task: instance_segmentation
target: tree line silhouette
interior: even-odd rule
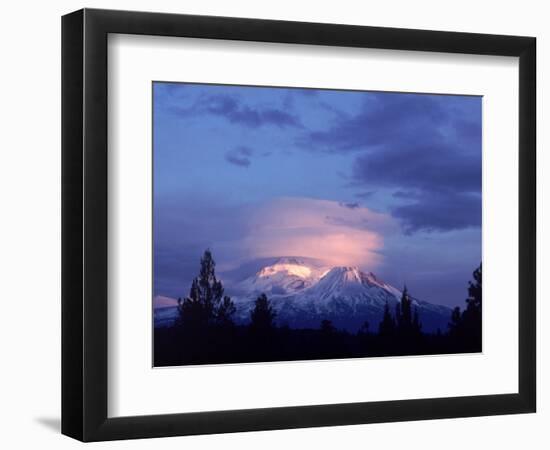
[[[188,297],[178,300],[178,315],[173,326],[154,328],[154,366],[302,360],[380,356],[464,353],[481,351],[482,270],[480,265],[473,273],[473,280],[469,282],[465,310],[456,307],[449,318],[448,329],[430,333],[423,332],[420,318],[406,287],[392,314],[390,305],[386,302],[382,318],[376,330],[372,331],[369,323],[365,322],[356,334],[337,329],[329,319],[322,320],[318,329],[292,329],[287,326],[276,326],[277,311],[264,292],[255,300],[248,325],[237,325],[232,318],[236,311],[235,303],[225,294],[222,282],[216,278],[215,262],[210,251],[206,250],[201,260],[199,275],[193,280]]]

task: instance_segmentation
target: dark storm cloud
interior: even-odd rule
[[[185,116],[200,114],[209,114],[224,118],[231,123],[253,128],[269,125],[276,126],[280,128],[292,127],[297,128],[301,128],[302,126],[298,118],[283,110],[272,107],[252,107],[241,102],[232,96],[223,94],[224,95],[215,95],[201,96],[198,100],[198,102],[189,108],[177,107],[173,107],[172,111],[178,115]]]
[[[251,157],[253,153],[252,149],[244,146],[239,146],[227,152],[225,156],[226,161],[234,165],[242,167],[249,167],[251,163]]]
[[[481,226],[481,196],[477,194],[458,193],[444,193],[442,194],[428,194],[423,196],[417,201],[411,204],[402,205],[397,207],[392,210],[392,215],[401,220],[403,228],[406,234],[411,234],[418,231],[448,231]]]
[[[381,187],[394,188],[405,190],[418,189],[429,192],[449,191],[460,192],[481,192],[481,161],[480,154],[476,157],[469,156],[450,146],[445,147],[436,145],[426,146],[405,145],[399,148],[397,143],[395,149],[375,151],[360,155],[355,160],[352,172],[352,179],[363,186],[373,184]]]
[[[413,138],[420,139],[424,143],[428,143],[439,137],[439,131],[434,127],[446,122],[448,113],[438,106],[438,101],[434,100],[432,96],[425,96],[387,93],[383,94],[367,93],[361,111],[354,116],[337,121],[332,127],[327,130],[310,132],[300,143],[310,148],[331,152],[336,151],[357,151],[375,146],[388,146],[388,140],[396,140],[401,141],[406,138]]]
[[[356,115],[335,121],[329,129],[310,132],[297,143],[310,151],[349,153],[357,154],[352,166],[350,181],[352,187],[394,190],[393,197],[397,200],[409,200],[408,204],[399,205],[391,211],[401,222],[406,233],[422,230],[427,231],[446,231],[480,226],[481,186],[481,98],[475,97],[422,95],[410,94],[378,94],[368,93],[365,97],[362,107]],[[415,203],[410,204],[411,198],[416,198]]]

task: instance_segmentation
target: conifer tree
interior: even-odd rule
[[[274,322],[276,315],[276,313],[266,295],[263,293],[256,299],[254,309],[250,312],[251,326],[252,329],[258,331],[268,331],[274,328]]]
[[[475,347],[481,347],[482,317],[482,267],[481,264],[473,273],[473,281],[469,281],[468,293],[468,297],[466,300],[467,305],[462,315],[461,320],[464,334],[465,334],[470,346]]]
[[[215,263],[210,250],[206,250],[201,260],[201,264],[199,275],[192,282],[189,294],[184,300],[178,299],[178,305],[179,317],[177,323],[194,329],[204,328],[210,325],[215,325],[231,323],[231,317],[235,310],[234,302],[229,297],[224,295],[224,289],[222,283],[216,278],[215,271]]]
[[[236,308],[233,302],[229,296],[224,296],[223,300],[218,307],[216,316],[216,320],[219,325],[225,326],[229,326],[233,325],[232,316],[236,311]]]
[[[469,281],[468,293],[469,295],[466,300],[467,306],[465,313],[467,311],[474,315],[481,315],[482,301],[482,268],[481,264],[473,273],[473,281]]]
[[[457,336],[460,334],[461,330],[462,313],[461,312],[460,307],[456,306],[452,311],[451,316],[451,320],[448,325],[449,329],[449,334],[452,336]]]
[[[394,335],[396,325],[394,319],[391,314],[389,304],[386,300],[384,311],[383,318],[379,325],[379,335],[383,337],[390,337]]]
[[[473,281],[469,281],[468,294],[466,301],[466,308],[462,312],[459,307],[454,307],[451,317],[451,321],[449,324],[449,333],[454,339],[456,344],[460,349],[468,351],[481,351],[482,325],[482,264],[473,272]]]
[[[404,337],[410,337],[413,333],[414,327],[412,309],[412,301],[409,294],[406,286],[405,285],[402,294],[401,300],[396,306],[396,322],[397,330],[400,335]]]
[[[394,320],[396,329],[400,328],[401,326],[402,321],[401,314],[401,303],[397,302],[395,306],[395,318]]]

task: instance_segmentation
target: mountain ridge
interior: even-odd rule
[[[262,267],[253,274],[231,285],[226,285],[226,293],[231,296],[236,306],[235,321],[240,324],[248,323],[255,301],[260,294],[265,293],[268,297],[277,313],[276,322],[279,326],[288,326],[292,328],[318,328],[322,320],[330,320],[338,328],[356,333],[367,321],[371,331],[376,331],[383,314],[384,308],[387,302],[393,314],[403,292],[378,278],[374,273],[362,271],[356,266],[332,266],[322,261],[292,256],[274,258],[272,263]],[[434,304],[413,298],[413,308],[417,309],[425,332],[445,331],[451,315],[451,309],[445,306]],[[162,314],[165,325],[167,311]],[[158,314],[155,309],[155,322]]]

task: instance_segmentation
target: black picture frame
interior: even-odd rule
[[[235,18],[84,9],[62,17],[62,433],[83,441],[91,441],[341,425],[535,412],[536,404],[536,38],[528,37],[446,32]],[[107,414],[108,385],[107,374],[107,243],[108,239],[107,222],[107,37],[109,33],[184,37],[299,44],[507,56],[519,57],[519,316],[519,393],[473,396],[271,408],[109,418]]]

